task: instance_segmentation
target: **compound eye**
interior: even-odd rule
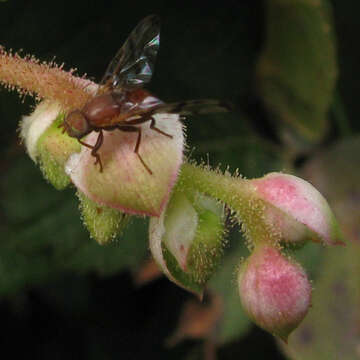
[[[87,120],[83,114],[80,110],[76,110],[71,112],[66,116],[65,121],[65,125],[66,131],[70,137],[78,138],[79,139],[89,133],[89,125]]]

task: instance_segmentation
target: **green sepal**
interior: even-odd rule
[[[151,247],[155,259],[160,259],[159,264],[169,278],[180,286],[200,296],[204,286],[215,270],[222,256],[225,243],[223,239],[224,233],[224,206],[216,200],[195,191],[184,193],[181,188],[177,187],[164,213],[160,219],[153,219],[151,223],[150,235]],[[161,252],[159,247],[153,244],[161,243]]]
[[[209,210],[205,210],[198,214],[199,218],[199,223],[196,236],[189,251],[187,264],[188,268],[188,272],[195,281],[200,284],[205,284],[211,276],[217,267],[222,257],[223,253],[224,242],[223,238],[224,232],[224,224],[221,217]]]
[[[182,270],[179,265],[176,259],[167,248],[163,242],[162,245],[162,254],[168,270],[176,281],[176,283],[185,289],[195,294],[201,299],[203,294],[204,289],[204,285],[196,282],[192,276]]]
[[[81,146],[76,139],[70,137],[66,134],[62,134],[62,129],[58,127],[63,123],[64,114],[59,114],[55,120],[43,133],[39,138],[36,145],[37,147],[37,159],[39,162],[41,170],[44,176],[56,189],[61,190],[67,187],[71,182],[70,178],[65,171],[65,165],[68,159],[72,154],[81,150]]]
[[[77,195],[80,201],[80,210],[82,214],[83,223],[90,233],[91,237],[95,239],[100,245],[104,245],[114,240],[120,236],[125,228],[129,223],[131,216],[123,213],[115,209],[100,205],[89,199],[82,193],[78,191]]]

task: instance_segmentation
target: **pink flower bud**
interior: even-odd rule
[[[103,172],[99,172],[99,166],[94,166],[95,159],[91,154],[91,150],[83,146],[81,153],[74,153],[66,165],[66,171],[77,188],[95,203],[122,211],[129,214],[159,216],[167,202],[172,188],[175,183],[182,160],[184,141],[182,125],[177,114],[157,114],[156,119],[156,126],[167,134],[173,136],[171,138],[158,133],[150,128],[150,123],[141,124],[142,132],[141,143],[139,147],[139,152],[144,162],[151,170],[151,175],[134,151],[138,134],[133,132],[125,132],[118,130],[104,131],[104,138],[103,143],[98,152],[103,166]],[[92,131],[83,141],[93,146],[97,139],[98,133]]]
[[[322,242],[327,245],[332,245],[341,243],[341,233],[334,216],[325,198],[309,183],[302,179],[292,175],[277,173],[271,173],[259,179],[249,181],[254,185],[257,196],[265,203],[264,216],[265,222],[272,225],[280,235],[281,240],[291,242],[295,242],[310,239],[317,242]]]
[[[286,342],[288,336],[300,323],[307,313],[311,302],[311,285],[302,267],[288,258],[282,255],[279,250],[268,245],[261,245],[255,249],[251,256],[240,266],[238,277],[238,283],[240,296],[242,304],[249,316],[256,324],[265,330],[281,338]]]

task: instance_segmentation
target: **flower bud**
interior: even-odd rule
[[[94,166],[95,159],[91,154],[91,149],[80,145],[78,141],[59,128],[63,121],[64,115],[61,111],[61,106],[55,102],[43,101],[36,108],[32,115],[24,118],[21,125],[21,134],[31,158],[39,164],[46,178],[58,189],[63,189],[72,181],[80,191],[99,205],[119,210],[126,213],[144,215],[159,216],[168,199],[173,186],[175,184],[183,156],[184,139],[182,125],[177,114],[155,114],[156,126],[169,136],[157,132],[150,128],[150,121],[140,125],[142,133],[139,149],[140,159],[134,151],[138,137],[138,132],[124,132],[116,129],[109,131],[104,131],[103,143],[98,151],[104,171],[99,172],[99,166]],[[94,131],[82,140],[90,145],[94,145],[99,134]],[[90,92],[94,91],[93,87],[89,86]]]
[[[215,269],[221,257],[224,244],[223,238],[224,232],[224,221],[223,206],[213,199],[198,193],[188,197],[183,192],[175,191],[166,209],[159,218],[151,218],[150,223],[150,248],[155,260],[168,278],[180,286],[197,294],[201,295],[203,287]]]
[[[289,334],[299,325],[307,313],[311,302],[311,285],[302,267],[290,259],[282,255],[278,249],[261,243],[254,251],[247,260],[241,264],[238,275],[238,284],[240,296],[243,307],[253,321],[259,326],[265,330],[281,338],[286,342]]]
[[[164,132],[172,136],[171,138],[155,131],[150,128],[150,122],[141,125],[142,133],[139,149],[139,154],[152,173],[151,175],[135,152],[135,148],[138,137],[138,132],[126,132],[115,129],[110,131],[104,131],[103,143],[98,151],[104,171],[99,172],[99,166],[94,166],[94,159],[89,148],[83,147],[81,153],[72,155],[66,166],[66,171],[77,188],[96,203],[122,211],[126,213],[141,215],[159,216],[169,197],[172,188],[175,183],[182,159],[184,141],[182,125],[177,114],[157,114],[156,119],[156,126]],[[98,132],[92,132],[82,140],[87,144],[94,145],[98,136]]]
[[[295,243],[310,239],[317,242],[321,242],[327,245],[332,245],[341,243],[341,233],[335,218],[327,202],[321,194],[309,183],[302,179],[292,175],[277,173],[271,173],[259,179],[249,181],[254,186],[256,195],[265,205],[263,218],[265,222],[274,228],[278,234],[278,238],[284,241]]]

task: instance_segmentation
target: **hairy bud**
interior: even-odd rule
[[[254,187],[256,196],[264,203],[263,216],[264,221],[275,229],[278,234],[278,238],[284,241],[293,243],[310,239],[317,242],[321,242],[327,245],[333,245],[341,243],[341,233],[334,216],[326,200],[311,184],[304,180],[295,176],[281,173],[271,173],[259,179],[249,180]]]
[[[184,140],[182,126],[176,114],[161,114],[156,116],[156,126],[173,137],[171,138],[160,134],[149,127],[149,123],[141,124],[142,134],[139,152],[143,160],[151,170],[153,174],[150,174],[135,152],[135,146],[139,135],[134,132],[124,132],[119,130],[105,131],[103,143],[98,152],[103,166],[103,171],[99,172],[99,166],[94,166],[94,159],[89,148],[83,147],[81,152],[72,156],[66,165],[66,171],[77,188],[89,198],[98,204],[113,208],[129,214],[159,216],[167,202],[172,188],[176,181],[179,169],[183,159],[183,152]],[[86,144],[95,145],[99,133],[93,132],[83,139]]]
[[[220,260],[223,248],[224,222],[223,205],[211,198],[198,193],[187,196],[181,191],[174,193],[167,207],[160,218],[152,218],[150,222],[150,248],[154,258],[162,270],[169,279],[186,289],[201,295],[203,287],[206,282],[213,273]]]
[[[302,267],[290,259],[281,254],[279,250],[268,245],[263,244],[256,248],[247,260],[241,264],[238,275],[238,282],[239,292],[242,304],[251,319],[259,326],[265,330],[287,341],[288,335],[296,328],[306,315],[310,306],[311,300],[311,285]]]

